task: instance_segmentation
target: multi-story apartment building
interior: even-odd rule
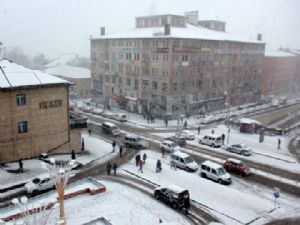
[[[97,38],[91,38],[91,69],[93,84],[93,92],[101,94],[110,99],[110,103],[117,102],[124,105],[131,110],[152,112],[158,115],[186,113],[195,114],[205,110],[212,110],[223,107],[226,100],[232,105],[245,103],[258,100],[261,94],[262,68],[264,53],[264,44],[259,40],[253,40],[219,31],[209,29],[199,26],[197,12],[191,12],[184,16],[172,15],[166,15],[143,17],[136,18],[136,28],[128,32],[109,35],[105,35],[105,29],[101,28],[101,36]]]

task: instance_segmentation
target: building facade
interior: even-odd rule
[[[266,51],[264,62],[263,73],[263,95],[267,95],[284,96],[293,95],[299,91],[299,83],[296,72],[297,64],[297,59],[296,55],[282,51]]]
[[[69,152],[71,147],[70,142],[69,116],[68,109],[68,87],[70,83],[66,81],[38,71],[33,71],[5,60],[0,60],[0,113],[1,117],[0,124],[0,163],[4,163],[26,158],[35,157],[44,152],[49,152],[61,149],[65,149]]]
[[[136,18],[136,29],[129,32],[112,35],[105,35],[102,28],[102,37],[91,39],[91,69],[93,85],[93,90],[109,99],[111,104],[115,102],[125,106],[130,110],[135,110],[139,112],[151,112],[158,116],[186,114],[196,114],[200,112],[222,108],[227,100],[232,106],[258,100],[261,94],[261,80],[264,51],[264,44],[259,41],[251,40],[221,32],[211,30],[195,25],[197,13],[190,13],[186,16],[167,15]],[[164,24],[167,20],[168,24]]]

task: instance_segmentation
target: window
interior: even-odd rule
[[[157,90],[157,82],[156,81],[152,81],[152,88],[155,90]]]
[[[21,121],[23,122],[19,122],[18,125],[18,133],[27,133],[28,132],[27,121]]]
[[[26,95],[24,94],[17,94],[16,99],[17,106],[27,105],[26,104]]]

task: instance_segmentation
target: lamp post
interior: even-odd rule
[[[230,129],[230,105],[228,99],[229,96],[228,95],[227,91],[224,91],[225,104],[225,108],[227,112],[226,119],[226,123],[228,131],[227,136],[227,145],[229,145]]]

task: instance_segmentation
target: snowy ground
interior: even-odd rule
[[[280,207],[274,206],[274,190],[265,188],[258,185],[250,185],[241,178],[233,178],[233,185],[225,186],[200,177],[198,173],[190,173],[180,170],[171,170],[169,164],[169,158],[162,159],[163,165],[163,170],[160,174],[155,172],[156,159],[161,159],[161,154],[149,150],[145,150],[140,153],[146,152],[148,157],[143,174],[139,173],[134,161],[131,161],[120,168],[119,172],[128,174],[128,171],[160,185],[171,184],[177,184],[189,189],[192,199],[214,209],[213,213],[226,224],[244,224],[254,219],[259,218],[254,224],[261,224],[272,218],[281,218],[290,215],[295,215],[299,213],[300,203],[299,199],[282,193],[278,203]],[[182,219],[180,215],[175,215],[171,210],[138,192],[121,186],[110,182],[103,182],[108,188],[108,192],[103,195],[96,196],[80,197],[66,202],[67,214],[75,216],[67,220],[75,222],[69,224],[78,224],[92,219],[95,215],[99,216],[99,212],[115,224],[142,224],[140,221],[153,221],[151,224],[156,224],[158,217],[163,216],[164,220],[169,221],[175,221],[175,217],[178,216],[179,224],[189,224],[185,221],[181,221]],[[91,152],[91,159],[102,161],[107,160],[118,152],[111,153],[112,149],[111,144],[99,139],[95,137],[90,137],[84,134],[86,146]],[[30,178],[39,172],[44,172],[40,167],[38,160],[31,160],[24,163],[25,173],[16,175],[15,179],[11,179],[11,174],[3,176],[3,170],[0,176],[1,180],[1,184],[8,183],[5,178],[11,183]],[[80,214],[79,205],[81,210],[83,205],[88,210],[82,210],[84,215]],[[149,216],[144,215],[150,210]],[[80,155],[76,158],[80,161]],[[138,217],[134,216],[138,211]],[[17,167],[16,163],[11,165]],[[158,208],[153,206],[158,204]],[[273,210],[275,212],[267,213]],[[121,217],[126,214],[125,218]],[[118,205],[118,209],[114,208]]]

